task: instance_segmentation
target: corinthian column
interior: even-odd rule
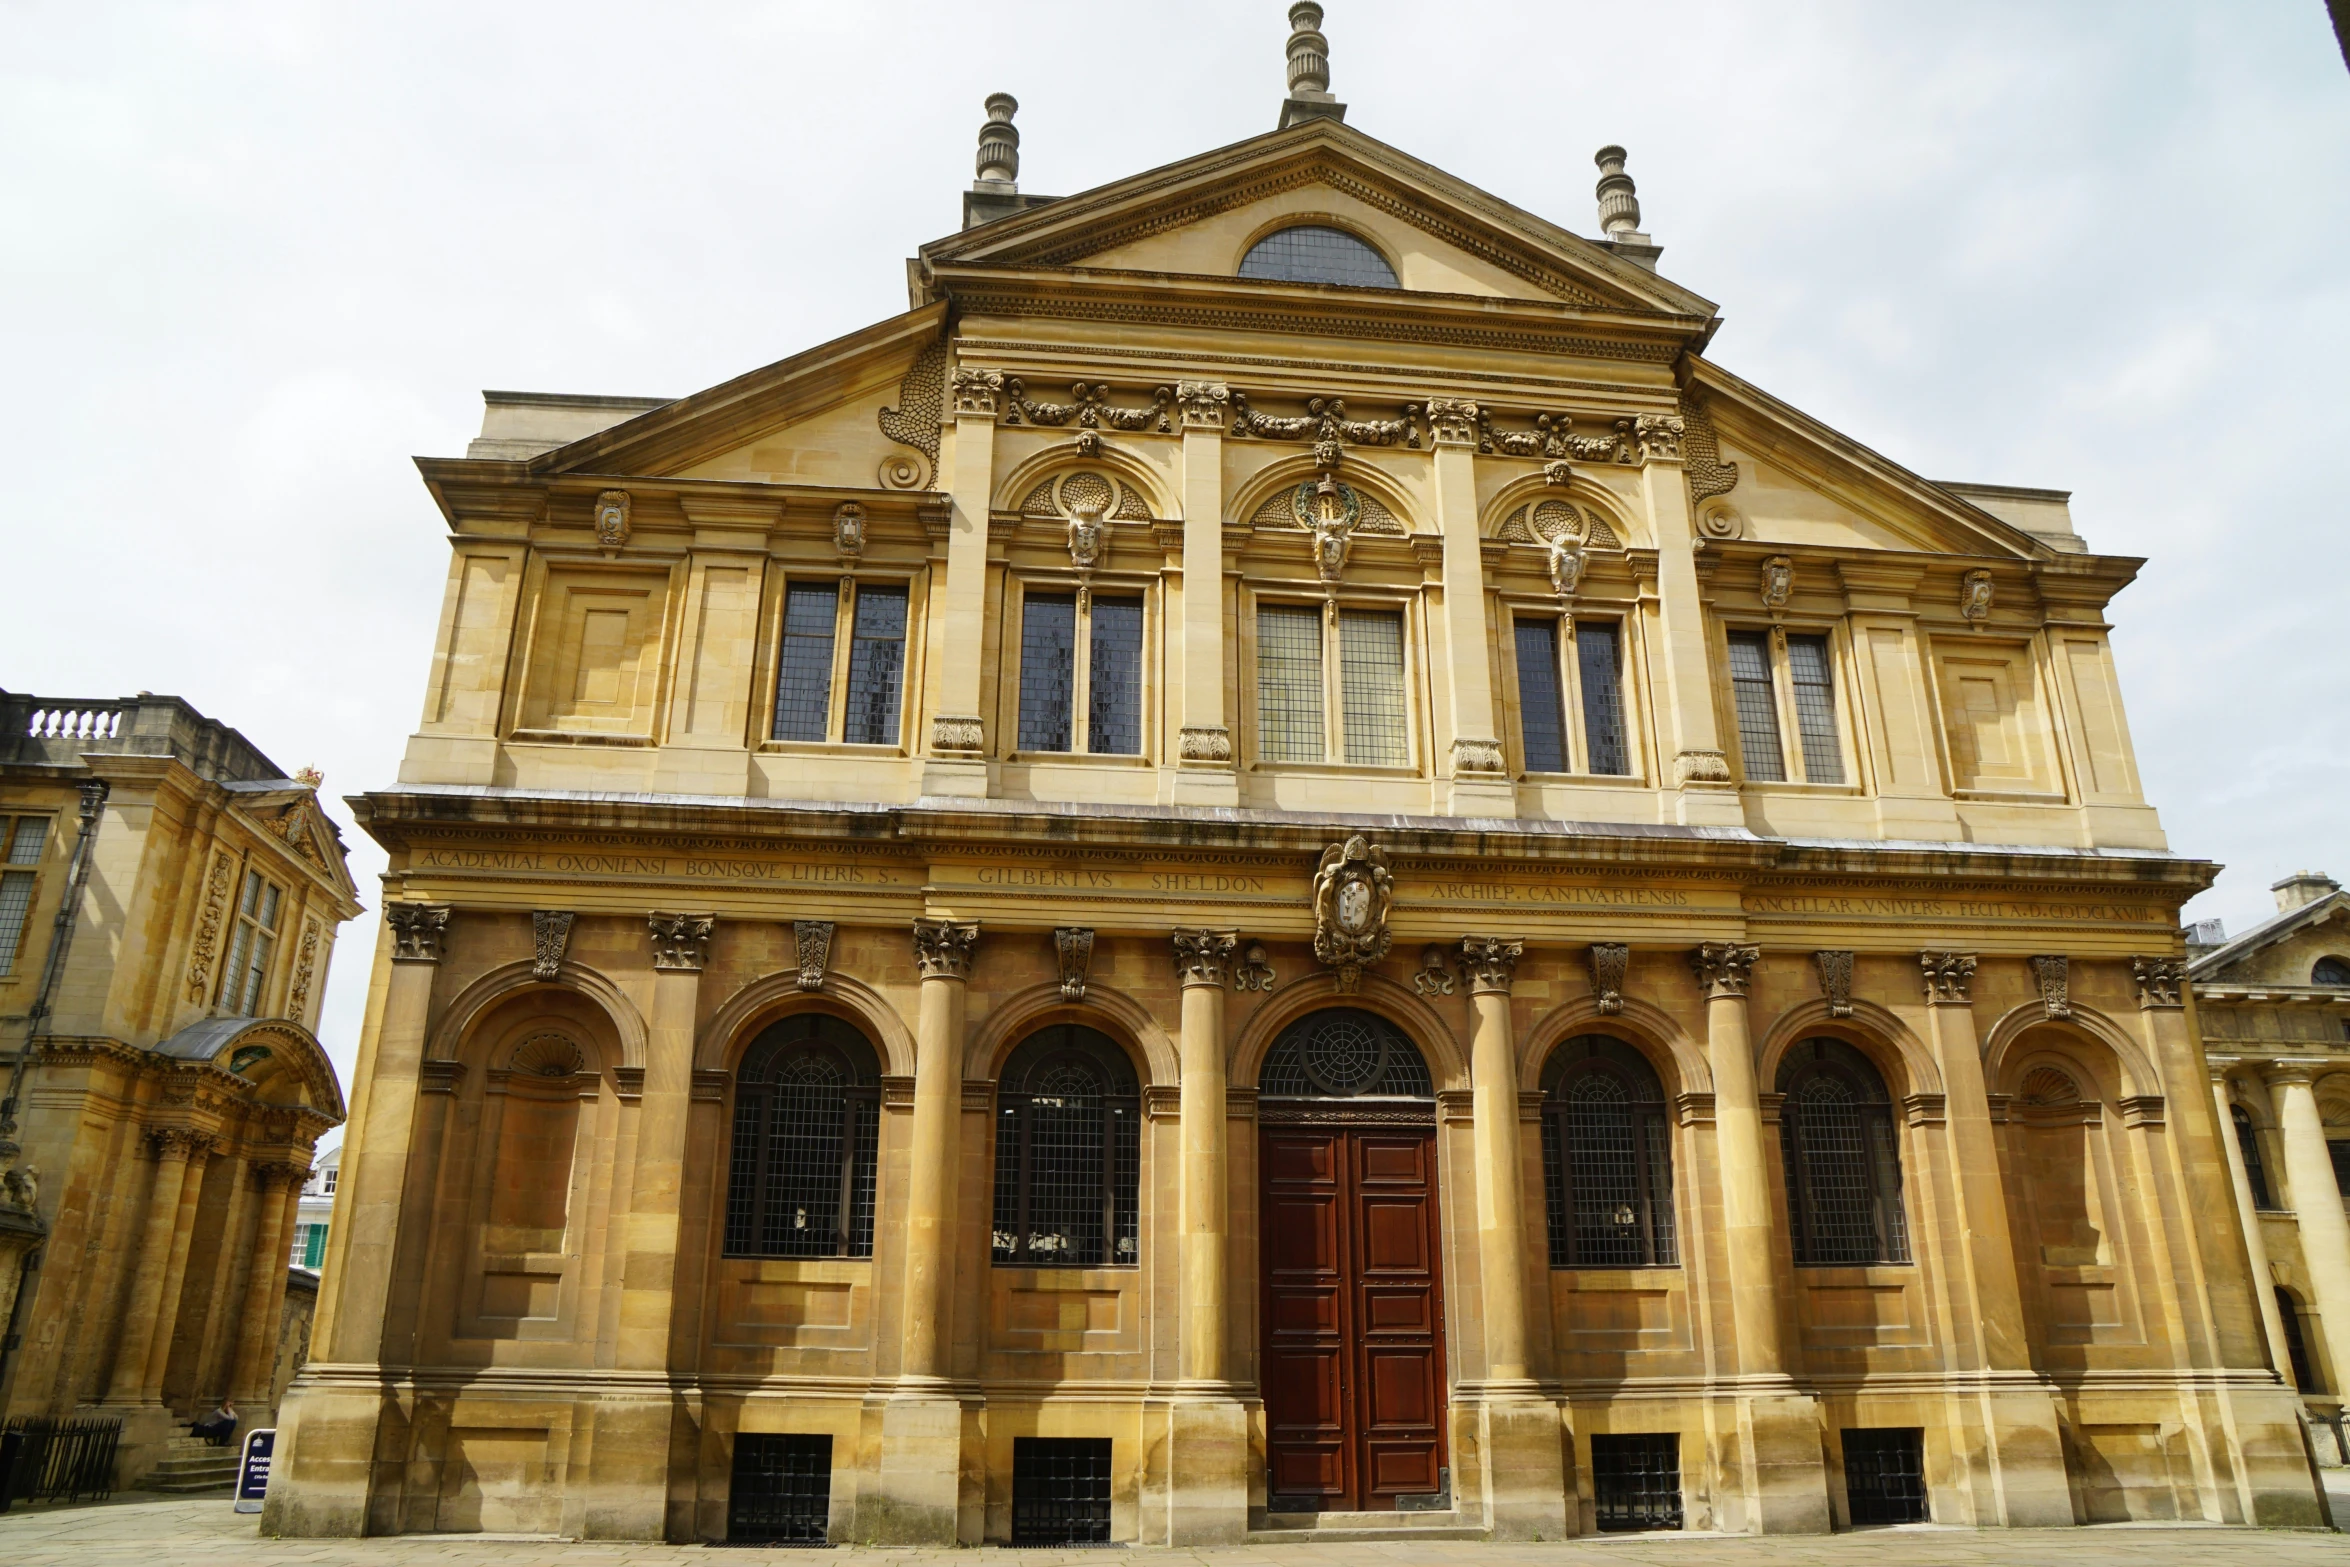
[[[189,1152],[173,1220],[165,1272],[154,1309],[147,1358],[138,1398],[141,1403],[159,1403],[174,1341],[187,1263],[201,1197],[204,1173],[217,1142],[200,1133]]]
[[[2226,1160],[2240,1224],[2245,1240],[2255,1305],[2259,1308],[2264,1338],[2269,1350],[2269,1365],[2291,1385],[2295,1381],[2273,1281],[2273,1275],[2233,1118],[2233,1104],[2226,1071],[2215,1065],[2211,1070],[2219,1143]]]
[[[202,1134],[169,1127],[149,1134],[157,1159],[130,1292],[125,1304],[119,1340],[106,1396],[107,1404],[136,1403],[143,1394],[150,1351],[156,1338],[157,1314],[165,1291],[191,1156],[210,1143]]]
[[[1746,996],[1759,947],[1709,941],[1691,953],[1691,962],[1707,1001],[1709,1063],[1714,1077],[1716,1133],[1738,1369],[1743,1375],[1776,1374],[1783,1370],[1774,1271],[1774,1238],[1769,1199],[1771,1183],[1764,1151],[1758,1082],[1748,1027]]]
[[[2300,1234],[2302,1255],[2325,1335],[2325,1344],[2339,1366],[2350,1359],[2350,1223],[2334,1173],[2322,1120],[2314,1096],[2314,1073],[2326,1062],[2282,1060],[2265,1075],[2275,1097],[2290,1198]]]
[[[255,1415],[268,1398],[276,1343],[276,1313],[272,1310],[290,1265],[288,1219],[294,1205],[286,1199],[289,1186],[298,1202],[303,1171],[297,1166],[280,1161],[258,1165],[254,1171],[259,1192],[259,1207],[229,1386],[234,1399],[253,1406]]]
[[[1180,1097],[1181,1140],[1179,1246],[1182,1309],[1179,1366],[1184,1381],[1223,1383],[1227,1378],[1226,1312],[1227,1308],[1226,1068],[1224,1049],[1224,1002],[1227,968],[1237,944],[1237,933],[1180,928],[1173,933],[1176,966],[1181,986]]]
[[[1510,1015],[1511,986],[1524,943],[1471,935],[1461,942],[1462,963],[1470,981],[1473,1024],[1471,1055],[1474,1136],[1476,1148],[1482,1326],[1486,1347],[1486,1382],[1532,1386],[1528,1372],[1524,1261],[1522,1179],[1516,1062]]]

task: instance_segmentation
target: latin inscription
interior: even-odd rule
[[[2056,921],[2060,922],[2161,923],[2167,917],[2160,911],[2141,906],[2064,902],[2027,902],[1994,898],[1952,899],[1907,896],[1748,894],[1743,901],[1747,912],[1758,915],[1821,916],[1895,919]]]
[[[892,867],[665,855],[544,852],[530,850],[427,848],[416,850],[411,862],[412,869],[551,875],[646,877],[735,882],[760,882],[801,885],[910,886],[919,883],[915,871]]]

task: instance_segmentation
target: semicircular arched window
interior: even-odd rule
[[[1393,289],[1400,286],[1393,268],[1375,249],[1351,233],[1324,225],[1301,224],[1275,231],[1253,245],[1237,269],[1241,278]]]
[[[2319,986],[2350,987],[2350,962],[2338,957],[2327,956],[2319,959],[2313,967],[2311,984]]]
[[[1785,1180],[1794,1224],[1794,1260],[1800,1265],[1827,1266],[1909,1262],[1897,1137],[1889,1093],[1874,1066],[1857,1049],[1837,1039],[1817,1038],[1801,1041],[1783,1058],[1777,1076]]]
[[[992,1259],[997,1265],[1080,1268],[1135,1266],[1139,1260],[1139,1082],[1130,1061],[1112,1040],[1089,1027],[1062,1025],[1044,1029],[1024,1040],[1007,1061],[998,1084]]]
[[[825,1014],[801,1014],[771,1025],[754,1040],[738,1066],[723,1251],[728,1257],[868,1257],[872,1256],[880,1098],[879,1058],[871,1043],[852,1025]]]
[[[1259,1075],[1259,1095],[1264,1098],[1433,1098],[1432,1081],[1423,1057],[1410,1039],[1383,1017],[1361,1009],[1337,1008],[1314,1012],[1285,1028],[1268,1053]]]
[[[1554,1051],[1544,1073],[1543,1148],[1550,1261],[1552,1268],[1622,1268],[1677,1265],[1670,1128],[1661,1082],[1645,1058],[1631,1045],[1608,1036],[1586,1035],[1567,1040]]]

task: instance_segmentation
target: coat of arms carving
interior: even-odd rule
[[[1314,952],[1318,959],[1335,970],[1338,988],[1343,994],[1357,991],[1362,968],[1385,957],[1390,945],[1389,917],[1393,900],[1393,880],[1384,851],[1359,834],[1325,849],[1312,886],[1316,925]]]

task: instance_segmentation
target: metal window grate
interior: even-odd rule
[[[1758,632],[1732,632],[1728,640],[1729,661],[1745,777],[1759,781],[1785,781],[1786,771],[1765,633]]]
[[[864,1257],[872,1255],[879,1114],[878,1058],[869,1043],[846,1022],[821,1014],[801,1014],[767,1028],[746,1053],[737,1080],[724,1235],[725,1255],[753,1257]]]
[[[2272,1210],[2274,1206],[2266,1176],[2257,1132],[2247,1111],[2242,1106],[2232,1106],[2230,1112],[2246,1172],[2247,1180],[2256,1210]]]
[[[1402,615],[1393,612],[1349,611],[1339,616],[1344,757],[1352,765],[1401,766],[1409,763],[1405,692]]]
[[[1374,248],[1350,233],[1323,225],[1297,225],[1270,234],[1251,248],[1237,271],[1244,278],[1364,287],[1396,288],[1400,285],[1391,267]]]
[[[1619,633],[1616,623],[1579,623],[1575,627],[1587,755],[1587,769],[1591,774],[1619,776],[1631,773],[1623,712]]]
[[[1091,603],[1087,749],[1092,754],[1137,755],[1141,753],[1141,711],[1143,610],[1141,599],[1095,599]]]
[[[1632,1047],[1609,1036],[1585,1035],[1561,1043],[1546,1068],[1543,1143],[1547,1227],[1551,1266],[1562,1268],[1672,1266],[1677,1262],[1669,1135],[1662,1090],[1654,1072]]]
[[[1259,1075],[1259,1095],[1274,1098],[1333,1097],[1433,1097],[1432,1082],[1423,1058],[1411,1041],[1378,1015],[1344,1007],[1314,1013],[1287,1028],[1270,1049]]]
[[[1652,1529],[1677,1530],[1684,1527],[1679,1465],[1679,1436],[1673,1433],[1592,1436],[1592,1475],[1597,1529],[1605,1533]]]
[[[1852,1046],[1831,1038],[1801,1041],[1783,1058],[1777,1083],[1782,1094],[1781,1135],[1785,1182],[1793,1220],[1795,1261],[1803,1265],[1857,1265],[1907,1262],[1908,1250],[1896,1135],[1886,1091],[1873,1066]]]
[[[1108,1439],[1015,1438],[1011,1543],[1017,1546],[1104,1544],[1111,1540],[1112,1442]]]
[[[899,741],[901,691],[907,618],[907,589],[859,585],[855,596],[844,741],[855,744],[895,744]]]
[[[833,1438],[828,1435],[791,1435],[744,1433],[736,1435],[729,1501],[727,1544],[827,1545]]]
[[[1514,624],[1520,712],[1525,768],[1531,772],[1565,772],[1569,768],[1561,687],[1557,627],[1549,621],[1520,618]]]
[[[1139,1261],[1140,1089],[1114,1044],[1092,1030],[1066,1025],[1034,1035],[1008,1060],[1000,1089],[991,1252],[997,1264],[1048,1267],[1132,1266]]]
[[[2304,1395],[2321,1394],[2324,1390],[2310,1355],[2297,1301],[2289,1289],[2277,1286],[2275,1295],[2289,1363],[2297,1391]]]
[[[1787,643],[1790,674],[1807,782],[1842,784],[1844,775],[1835,717],[1833,682],[1825,636],[1790,636]]]
[[[1264,757],[1275,761],[1322,762],[1326,757],[1320,610],[1307,606],[1265,605],[1258,611],[1259,741]]]
[[[1928,1497],[1923,1477],[1922,1430],[1918,1428],[1843,1429],[1844,1469],[1851,1524],[1856,1526],[1919,1523],[1929,1521]]]
[[[780,654],[772,735],[776,740],[822,742],[827,737],[834,649],[840,594],[837,584],[791,582],[786,591],[782,650]]]
[[[1076,607],[1073,595],[1035,595],[1025,598],[1022,608],[1020,655],[1020,696],[1018,746],[1022,752],[1066,753],[1072,748]]]

